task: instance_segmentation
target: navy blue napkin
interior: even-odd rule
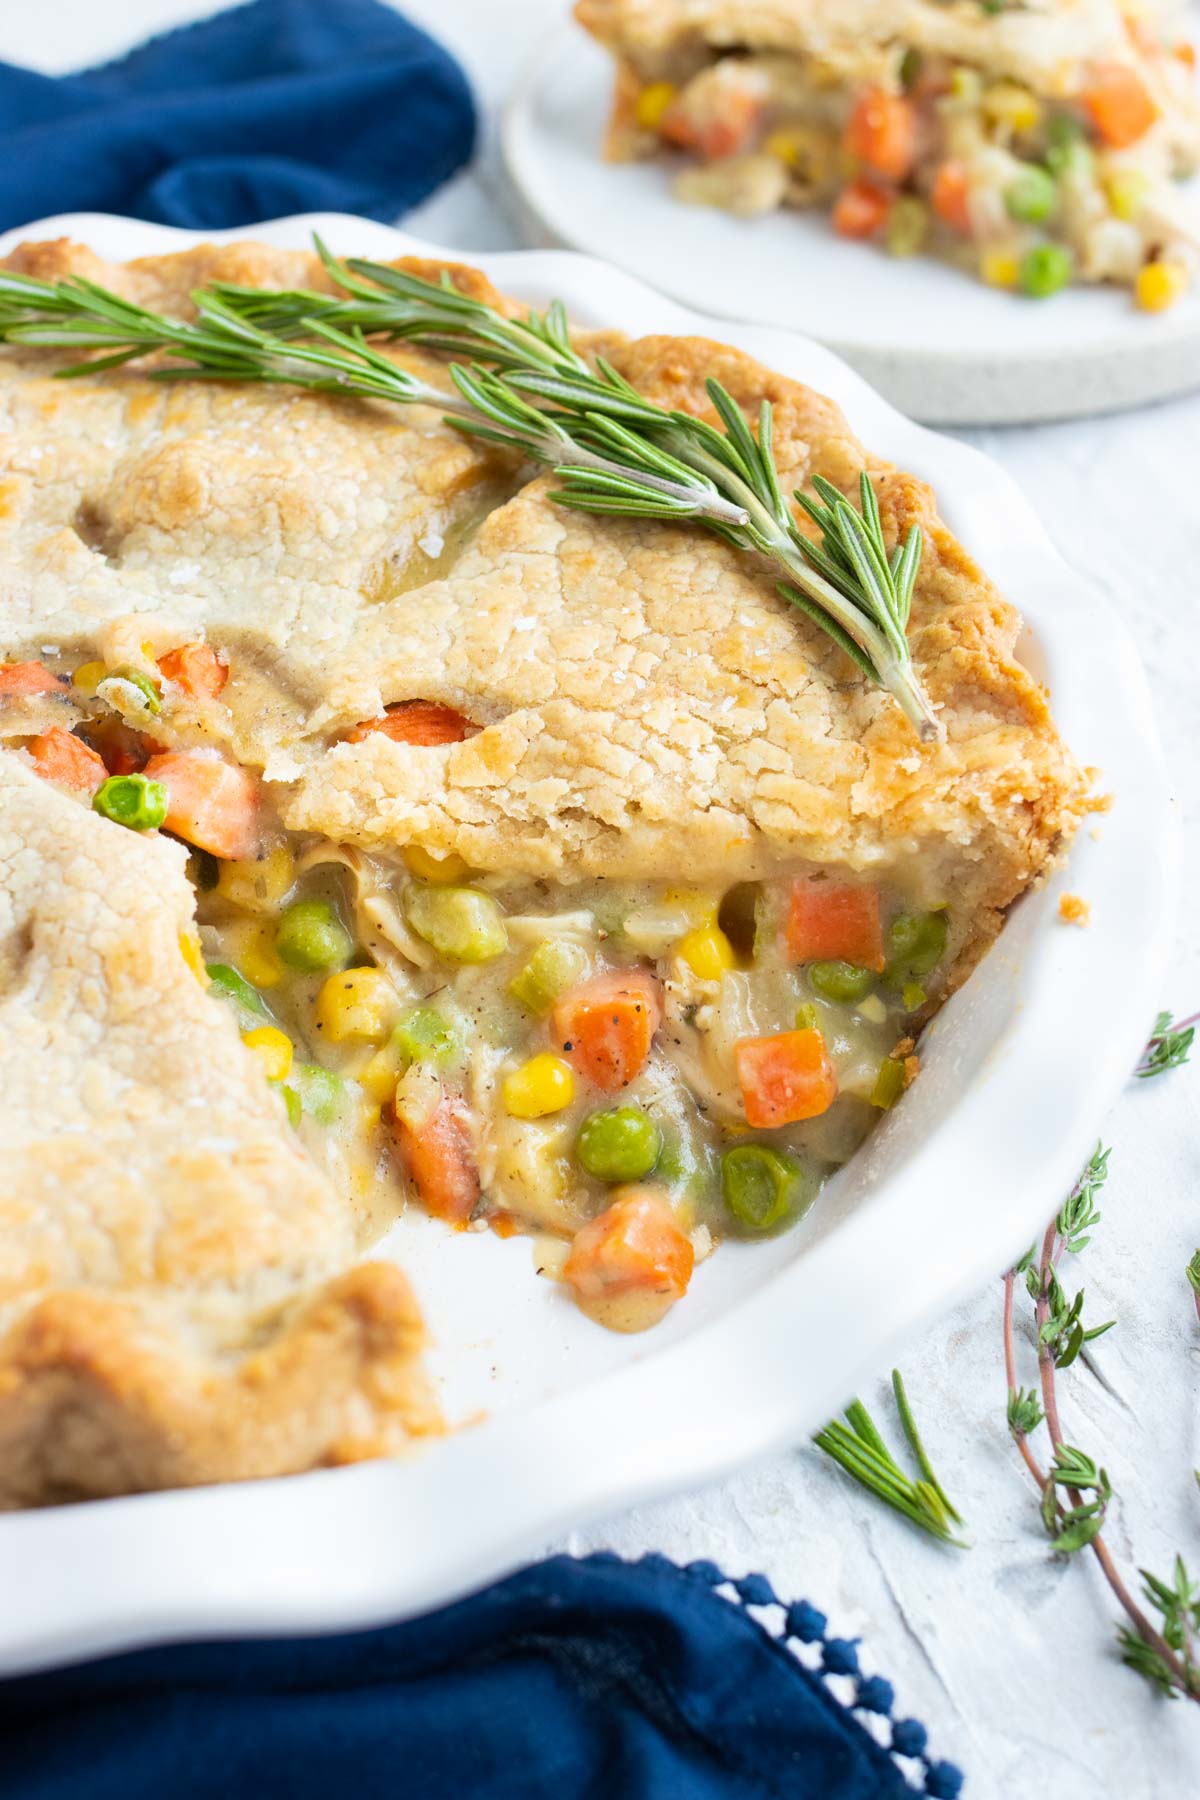
[[[255,0],[246,5],[152,40],[119,61],[58,79],[0,62],[0,229],[64,211],[107,211],[190,228],[215,229],[303,211],[341,210],[389,221],[420,201],[468,160],[474,143],[475,115],[470,89],[459,66],[438,43],[379,0]]]
[[[805,1602],[783,1607],[762,1575],[733,1582],[740,1606],[713,1591],[727,1579],[708,1562],[681,1570],[660,1557],[629,1564],[605,1555],[549,1560],[429,1617],[381,1630],[321,1639],[198,1645],[137,1653],[0,1685],[0,1794],[10,1800],[205,1800],[216,1794],[270,1800],[329,1800],[330,1794],[377,1800],[734,1800],[888,1800],[918,1792],[953,1800],[963,1784],[958,1769],[928,1757],[924,1727],[892,1718],[893,1692],[887,1680],[859,1673],[856,1644],[826,1636],[825,1618]],[[787,1639],[818,1647],[823,1674],[806,1668],[785,1645]],[[852,1709],[885,1720],[890,1750],[865,1729]],[[778,1608],[778,1642],[747,1608]],[[843,1705],[826,1681],[832,1673],[853,1696]]]

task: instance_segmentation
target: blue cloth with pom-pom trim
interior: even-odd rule
[[[885,1678],[859,1674],[858,1644],[826,1636],[825,1618],[805,1602],[783,1605],[763,1575],[730,1579],[710,1561],[680,1569],[660,1556],[634,1563],[598,1556],[552,1558],[431,1616],[379,1630],[317,1639],[194,1645],[133,1653],[0,1685],[0,1793],[8,1800],[238,1800],[319,1800],[344,1792],[362,1800],[526,1800],[544,1794],[567,1800],[877,1800],[919,1793],[956,1800],[963,1778],[953,1765],[927,1757],[925,1729],[912,1720],[890,1720],[894,1692]],[[820,1670],[805,1667],[787,1644],[819,1645]],[[839,1699],[827,1676],[854,1684],[853,1698]],[[884,1742],[865,1729],[856,1711],[879,1720]]]
[[[379,0],[253,0],[249,3],[151,40],[115,63],[56,78],[0,62],[0,230],[60,212],[105,211],[193,229],[218,229],[297,212],[337,210],[391,221],[422,200],[470,158],[475,136],[475,108],[459,64],[427,34]]]

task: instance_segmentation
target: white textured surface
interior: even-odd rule
[[[902,1364],[940,1474],[970,1522],[975,1548],[962,1555],[917,1538],[802,1448],[708,1491],[637,1510],[571,1542],[571,1548],[660,1549],[678,1558],[713,1557],[732,1570],[764,1569],[782,1594],[804,1594],[829,1612],[837,1628],[864,1633],[871,1663],[896,1682],[899,1708],[927,1721],[935,1753],[962,1760],[973,1796],[1053,1792],[1063,1800],[1099,1794],[1150,1800],[1200,1789],[1200,1722],[1194,1709],[1157,1702],[1110,1654],[1116,1609],[1091,1563],[1057,1564],[1047,1556],[1029,1483],[1005,1436],[999,1281],[906,1353]],[[1200,1340],[1182,1267],[1200,1238],[1200,1066],[1128,1090],[1106,1132],[1115,1147],[1101,1228],[1078,1264],[1093,1318],[1118,1316],[1119,1326],[1095,1346],[1105,1384],[1079,1368],[1062,1378],[1066,1430],[1108,1465],[1119,1497],[1108,1536],[1121,1564],[1166,1570],[1177,1548],[1200,1569],[1200,1500],[1190,1470],[1200,1464]],[[1008,468],[1036,502],[1064,554],[1122,605],[1140,636],[1185,811],[1185,893],[1200,885],[1200,808],[1196,660],[1200,647],[1200,515],[1195,502],[1200,398],[1108,420],[970,436]],[[118,12],[83,0],[59,0],[0,14],[0,56],[55,69],[118,50],[143,32],[217,9],[187,0],[125,0]],[[547,0],[409,0],[408,12],[430,24],[464,58],[485,104],[495,105],[563,5]],[[480,173],[463,177],[405,222],[414,232],[485,249],[515,245],[488,143]],[[1182,1012],[1200,1004],[1200,960],[1190,906],[1185,905],[1175,971],[1164,1001]],[[891,1424],[883,1385],[862,1395]],[[963,1193],[962,1232],[971,1231],[972,1194]]]

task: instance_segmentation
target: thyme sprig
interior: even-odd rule
[[[1155,1077],[1185,1064],[1188,1060],[1200,1019],[1200,1012],[1177,1022],[1169,1011],[1162,1011],[1157,1016],[1153,1032],[1134,1072],[1136,1077],[1143,1079]]]
[[[889,552],[873,487],[863,471],[857,508],[820,476],[814,479],[815,499],[798,491],[792,496],[821,533],[816,543],[803,532],[782,490],[772,448],[773,410],[764,400],[753,431],[732,396],[714,379],[705,386],[720,425],[649,402],[601,356],[592,367],[574,348],[561,302],[514,320],[455,287],[445,271],[439,284],[367,260],[336,260],[318,239],[317,248],[340,295],[217,284],[195,292],[196,321],[181,321],[153,312],[79,276],[48,282],[0,270],[0,340],[43,348],[87,350],[89,357],[57,371],[65,378],[116,368],[158,352],[174,360],[146,371],[155,378],[263,381],[439,408],[456,429],[549,466],[561,484],[553,496],[559,504],[593,513],[701,523],[738,549],[767,557],[784,576],[776,590],[836,643],[868,678],[891,694],[923,740],[941,735],[912,663],[906,634],[923,539],[918,525]],[[451,358],[452,395],[424,381],[373,345],[371,340],[419,344]]]
[[[892,1371],[893,1390],[901,1425],[921,1475],[916,1480],[898,1464],[866,1408],[856,1399],[845,1409],[846,1424],[835,1418],[814,1435],[814,1444],[834,1459],[857,1483],[922,1530],[948,1544],[966,1549],[967,1541],[955,1534],[954,1527],[964,1523],[936,1476],[918,1430],[899,1369]]]
[[[1112,1495],[1110,1477],[1087,1453],[1065,1441],[1059,1416],[1056,1375],[1077,1356],[1083,1343],[1109,1326],[1084,1331],[1079,1321],[1082,1291],[1063,1318],[1055,1315],[1056,1296],[1062,1296],[1055,1266],[1064,1253],[1077,1254],[1090,1240],[1090,1229],[1101,1221],[1093,1197],[1108,1175],[1108,1152],[1098,1148],[1044,1235],[1040,1253],[1032,1252],[1004,1276],[1003,1342],[1008,1385],[1007,1426],[1040,1492],[1040,1512],[1054,1551],[1068,1556],[1089,1548],[1128,1618],[1117,1634],[1123,1661],[1166,1694],[1200,1700],[1200,1664],[1195,1639],[1200,1625],[1200,1593],[1193,1588],[1181,1560],[1177,1559],[1173,1587],[1143,1570],[1144,1596],[1163,1620],[1160,1630],[1129,1591],[1102,1536]],[[1023,1270],[1035,1303],[1040,1391],[1017,1386],[1013,1312],[1017,1277]],[[1051,1441],[1050,1468],[1042,1469],[1028,1440],[1044,1422]],[[1200,1310],[1200,1254],[1186,1270]]]

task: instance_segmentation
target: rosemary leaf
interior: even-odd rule
[[[562,506],[601,514],[700,523],[736,549],[773,560],[784,579],[776,590],[836,643],[871,681],[889,692],[924,741],[942,733],[913,668],[906,632],[922,542],[917,526],[888,554],[875,490],[862,472],[858,508],[821,476],[813,477],[817,500],[798,492],[794,498],[821,530],[818,544],[801,532],[780,483],[774,456],[772,407],[763,401],[754,432],[738,404],[715,379],[705,385],[720,426],[647,400],[603,358],[593,368],[573,346],[561,301],[516,319],[455,287],[446,271],[437,283],[364,259],[337,260],[318,237],[315,248],[339,293],[252,289],[221,282],[194,294],[198,319],[189,323],[151,312],[77,276],[50,283],[0,270],[0,341],[100,353],[58,372],[66,377],[93,373],[151,355],[168,358],[147,371],[156,378],[276,382],[390,402],[438,407],[456,429],[551,467],[562,484],[552,497]],[[451,359],[452,395],[422,382],[368,340],[419,344]]]

